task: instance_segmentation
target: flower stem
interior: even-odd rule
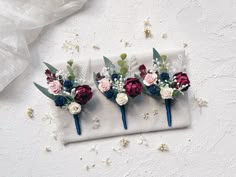
[[[121,114],[122,114],[122,118],[124,129],[128,130],[127,129],[127,124],[126,119],[125,106],[120,106]]]
[[[165,99],[165,103],[167,115],[168,126],[171,127],[172,126],[172,122],[171,109],[171,99]]]
[[[73,115],[74,119],[77,132],[78,135],[82,135],[81,134],[80,122],[78,114],[75,114]]]

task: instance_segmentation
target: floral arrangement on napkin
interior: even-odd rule
[[[77,80],[75,68],[72,60],[71,60],[67,62],[67,72],[60,70],[57,69],[51,65],[45,62],[43,63],[47,66],[48,70],[47,68],[45,72],[48,88],[45,88],[36,83],[33,84],[46,96],[54,101],[56,106],[69,111],[73,116],[75,121],[76,130],[78,135],[81,135],[81,130],[80,125],[79,114],[82,110],[82,106],[86,104],[92,97],[93,95],[91,87],[88,85],[84,85],[84,81],[80,79],[81,80]]]
[[[177,96],[181,94],[183,95],[185,91],[187,91],[190,86],[190,82],[188,77],[186,73],[181,72],[171,75],[168,70],[169,63],[168,62],[168,57],[165,55],[160,55],[157,51],[157,50],[153,48],[153,52],[152,67],[151,69],[147,69],[145,65],[143,64],[139,66],[140,75],[136,75],[136,78],[140,79],[142,81],[144,92],[149,95],[157,98],[162,97],[160,98],[164,99],[166,108],[168,125],[170,127],[172,126],[171,105],[172,100],[173,100],[178,97]]]
[[[119,105],[122,116],[122,118],[124,129],[125,129],[129,128],[127,126],[125,109],[125,105],[128,103],[129,97],[133,98],[141,94],[142,90],[142,84],[139,80],[139,79],[133,77],[129,77],[128,71],[128,67],[126,59],[127,55],[124,53],[120,55],[120,59],[117,62],[117,63],[119,67],[118,69],[108,58],[104,57],[104,62],[105,66],[102,70],[101,72],[95,73],[94,74],[94,81],[99,91],[108,99],[115,102]]]

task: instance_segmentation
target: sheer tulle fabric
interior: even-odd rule
[[[85,4],[86,0],[44,0],[0,0],[0,72],[1,70],[0,79],[0,92],[13,80],[24,71],[28,64],[30,59],[30,56],[28,48],[28,44],[36,40],[43,27],[50,24],[71,14],[75,12],[81,8]]]

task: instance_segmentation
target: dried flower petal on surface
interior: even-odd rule
[[[165,151],[169,151],[169,149],[167,145],[165,144],[161,144],[158,149],[160,151],[164,152]]]

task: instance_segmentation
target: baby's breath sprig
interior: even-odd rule
[[[120,77],[118,80],[116,77],[112,83],[112,88],[118,92],[118,93],[125,92],[124,85],[124,79],[123,75],[120,75]]]

